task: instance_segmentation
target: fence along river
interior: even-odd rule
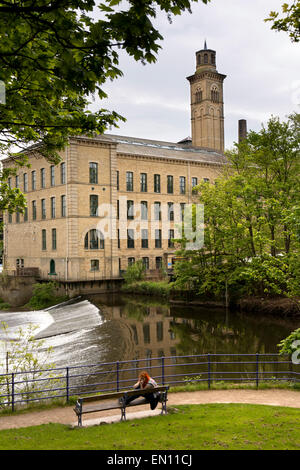
[[[51,346],[53,350],[50,360],[58,368],[85,366],[74,370],[72,384],[77,386],[82,385],[86,391],[99,382],[107,382],[105,389],[127,388],[133,382],[141,368],[150,368],[153,375],[164,381],[183,382],[189,374],[190,379],[207,381],[209,373],[211,380],[235,380],[241,378],[255,381],[257,367],[256,356],[246,358],[243,354],[278,353],[277,343],[299,325],[299,319],[287,320],[256,315],[248,316],[219,309],[185,306],[172,306],[158,299],[119,295],[117,296],[91,296],[74,303],[55,307],[44,311],[30,312],[0,313],[0,320],[8,323],[8,339],[16,340],[18,327],[26,328],[30,323],[37,325],[36,339],[43,339],[44,343],[38,354],[42,355],[45,349]],[[285,364],[284,360],[271,357],[260,358],[259,370],[270,374],[264,376],[270,378],[281,370],[288,374],[291,370],[290,364]],[[243,375],[239,374],[241,366],[233,362],[249,362]],[[187,359],[183,356],[206,355],[201,358],[195,357]],[[4,365],[4,348],[2,348],[2,356],[0,362]],[[104,367],[102,363],[111,364]]]

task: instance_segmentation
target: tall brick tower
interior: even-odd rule
[[[192,142],[193,146],[201,147],[223,152],[224,150],[224,114],[223,91],[223,82],[226,76],[219,73],[216,69],[216,52],[208,48],[205,40],[204,48],[196,53],[196,72],[191,76],[187,77],[190,83],[191,97],[191,120]]]

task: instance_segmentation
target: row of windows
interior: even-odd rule
[[[128,171],[126,174],[126,191],[134,191],[134,176],[133,172]],[[147,173],[140,173],[140,192],[148,192],[148,177]],[[154,174],[153,181],[153,189],[154,193],[161,193],[161,175],[158,174]],[[167,175],[167,194],[174,194],[174,179],[173,175]],[[186,176],[179,176],[179,191],[181,195],[186,193]],[[198,177],[192,177],[192,188],[198,185]],[[117,189],[119,189],[119,173],[117,170]],[[202,179],[206,182],[210,180],[207,178]]]
[[[142,201],[136,205],[140,207],[140,220],[148,220],[148,201]],[[153,209],[154,221],[158,221],[162,220],[161,202],[157,201],[153,203]],[[135,210],[134,201],[130,200],[127,200],[127,220],[134,220]],[[167,202],[167,221],[174,221],[174,202]],[[185,206],[185,203],[180,203],[180,208],[181,220],[182,218]],[[117,201],[117,218],[119,218],[119,201]]]
[[[212,102],[217,103],[220,101],[220,95],[218,90],[216,86],[211,89],[211,93],[210,98]],[[195,93],[195,103],[199,103],[202,102],[203,98],[203,92],[201,89],[197,89],[197,90]]]
[[[55,219],[57,211],[56,208],[56,198],[51,196],[50,201],[50,218]],[[66,196],[62,195],[60,198],[60,217],[66,217]],[[40,204],[40,215],[41,219],[46,219],[47,214],[46,213],[46,199],[41,199]],[[38,214],[37,201],[35,200],[31,202],[31,206],[32,220],[37,220]],[[24,222],[28,222],[28,208],[26,207],[24,211]],[[16,223],[20,223],[20,214],[18,211],[16,214]],[[10,224],[12,221],[12,214],[8,214],[8,220]]]
[[[64,162],[60,164],[60,184],[66,184],[66,165]],[[51,187],[56,186],[55,171],[55,165],[50,165],[49,183]],[[46,188],[46,168],[42,168],[40,171],[40,189]],[[31,187],[32,191],[37,189],[37,171],[33,170],[30,177]],[[23,182],[22,180],[23,186],[23,192],[29,192],[29,178],[28,173],[24,173],[23,176]],[[20,176],[16,174],[15,179],[15,188],[20,188],[21,190],[21,185]],[[12,177],[8,177],[8,184],[11,189],[13,186],[13,182]]]
[[[212,53],[204,53],[203,58],[201,58],[201,54],[198,54],[197,57],[197,64],[198,66],[203,64],[207,64],[212,63],[210,64],[215,65],[216,63],[216,56],[214,52]]]
[[[94,162],[89,162],[89,182],[92,184],[98,184],[98,164]],[[140,173],[140,192],[148,192],[148,177],[147,173]],[[133,172],[128,171],[126,174],[126,191],[134,191]],[[161,175],[155,173],[153,183],[153,190],[156,194],[161,192]],[[60,184],[66,184],[66,165],[64,162],[60,164]],[[174,191],[174,177],[171,175],[167,175],[167,193],[172,194]],[[179,188],[180,194],[186,194],[186,177],[180,175],[179,180]],[[40,189],[46,188],[46,169],[43,167],[40,171]],[[33,170],[31,173],[31,190],[37,190],[37,171]],[[55,165],[50,165],[50,186],[52,187],[56,185],[55,174]],[[28,193],[29,189],[28,173],[23,173],[23,191]],[[20,177],[18,174],[15,178],[15,188],[21,188]],[[195,177],[192,178],[192,188],[198,185],[198,179]],[[12,176],[8,180],[9,187],[12,188],[13,186]],[[117,171],[117,189],[119,189],[119,171]],[[207,181],[207,178],[203,179]]]
[[[100,260],[98,259],[94,259],[90,260],[90,270],[93,271],[99,271],[100,269]],[[158,269],[162,268],[163,264],[163,262],[162,257],[156,257],[155,260],[155,268]],[[149,257],[143,257],[141,258],[143,265],[144,265],[146,270],[149,270]],[[127,263],[128,261],[128,267],[134,264],[136,260],[135,259],[134,257],[129,257]],[[121,259],[119,259],[119,269],[121,272]]]
[[[84,244],[84,249],[89,250],[97,250],[105,248],[105,241],[102,232],[96,229],[92,229],[85,235]],[[127,248],[131,249],[136,247],[135,233],[133,229],[127,229]],[[141,229],[141,248],[149,248],[149,244],[148,229]],[[155,248],[162,248],[162,229],[155,229]],[[168,232],[168,248],[174,248],[174,230],[170,229]],[[120,232],[118,229],[118,248],[120,248]]]

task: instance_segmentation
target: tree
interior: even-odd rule
[[[120,0],[108,0],[98,4],[95,0],[26,0],[22,1],[0,1],[0,80],[5,84],[6,94],[6,104],[0,105],[0,143],[2,152],[10,152],[13,144],[23,149],[30,143],[39,144],[38,151],[50,160],[56,162],[58,158],[58,152],[66,145],[68,136],[81,134],[102,133],[111,125],[117,125],[118,120],[122,119],[116,112],[103,109],[93,113],[87,111],[88,95],[96,94],[101,98],[106,96],[101,86],[109,79],[112,80],[123,75],[119,67],[119,50],[124,50],[137,61],[145,63],[155,62],[162,36],[152,23],[157,14],[156,9],[164,11],[169,15],[179,15],[186,10],[190,10],[192,1],[186,0],[130,0],[124,10]],[[202,0],[205,4],[210,0]]]
[[[160,46],[159,42],[163,39],[157,28],[153,24],[159,10],[165,12],[170,19],[172,15],[179,15],[186,10],[190,11],[192,0],[129,0],[125,7],[121,0],[105,0],[101,3],[94,0],[8,0],[0,2],[0,86],[5,85],[5,103],[0,101],[0,154],[15,158],[15,167],[26,165],[26,157],[19,152],[31,146],[31,152],[37,151],[49,161],[59,163],[59,153],[66,145],[70,136],[74,135],[102,133],[110,126],[116,126],[120,120],[125,120],[116,112],[101,108],[94,113],[88,112],[89,99],[96,94],[100,99],[107,97],[101,86],[108,80],[114,80],[122,75],[119,65],[119,54],[122,49],[135,60],[145,64],[155,62]],[[18,192],[7,187],[7,178],[14,173],[7,169],[1,176],[0,210],[23,211],[26,203]],[[211,0],[200,0],[206,4]]]
[[[300,38],[300,0],[296,0],[290,5],[285,2],[282,6],[283,18],[279,18],[279,13],[274,11],[270,12],[270,16],[264,21],[273,21],[272,29],[278,31],[283,31],[288,33],[290,37],[293,42],[299,42]]]
[[[300,136],[299,115],[293,114],[285,123],[272,116],[267,126],[262,128],[260,132],[249,132],[248,137],[231,152],[227,153],[229,164],[215,184],[202,183],[198,188],[200,202],[204,204],[205,224],[203,249],[192,252],[183,251],[184,261],[175,265],[176,285],[182,288],[190,283],[198,293],[218,297],[224,297],[226,285],[236,295],[285,295],[298,296],[300,280],[300,245],[299,241],[300,179]]]

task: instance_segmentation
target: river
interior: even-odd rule
[[[258,313],[249,315],[237,312],[228,312],[224,309],[208,308],[198,306],[172,305],[153,297],[147,297],[116,295],[92,295],[72,303],[36,312],[0,312],[0,320],[7,324],[7,336],[0,332],[2,347],[5,343],[4,339],[13,340],[17,338],[19,327],[26,328],[30,324],[36,325],[35,338],[43,341],[40,354],[48,347],[52,347],[51,362],[57,367],[61,367],[110,362],[169,356],[176,356],[215,353],[225,354],[272,353],[278,352],[277,344],[292,331],[300,326],[300,319],[264,317]],[[5,347],[2,348],[0,363],[4,364]]]

